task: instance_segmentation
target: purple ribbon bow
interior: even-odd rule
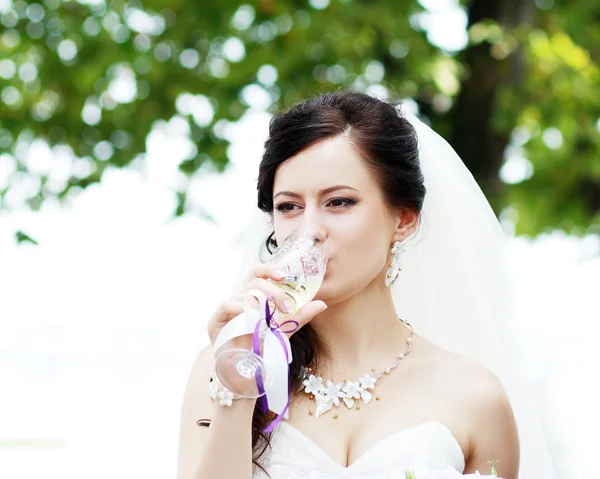
[[[269,297],[265,303],[265,322],[270,331],[279,341],[284,351],[287,363],[288,365],[290,360],[286,343],[281,334],[293,333],[298,329],[299,323],[294,320],[287,320],[280,324],[274,320],[275,305],[272,310],[268,302],[275,298]],[[260,400],[261,410],[265,413],[269,410],[267,396],[266,398],[263,376],[260,368],[256,370],[255,378],[260,395]],[[291,380],[288,366],[288,398],[284,409],[269,425],[264,431],[266,433],[273,431],[276,426],[281,422],[289,407],[291,392]],[[252,338],[253,352],[258,355],[262,355],[261,350],[261,320],[256,325]],[[289,324],[292,329],[285,330],[281,329]]]

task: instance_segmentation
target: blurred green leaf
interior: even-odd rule
[[[15,237],[18,245],[19,244],[26,242],[30,243],[36,246],[39,244],[36,240],[21,231],[18,231],[15,233]]]
[[[445,52],[428,40],[426,11],[416,0],[333,0],[320,9],[303,0],[261,0],[249,3],[231,0],[204,2],[115,1],[94,3],[48,0],[39,3],[17,0],[0,17],[0,161],[8,164],[7,184],[0,184],[0,208],[11,209],[11,188],[29,178],[39,183],[39,191],[22,202],[36,210],[49,198],[65,199],[72,190],[99,182],[106,167],[125,167],[145,152],[147,136],[157,124],[178,117],[187,123],[195,150],[179,164],[179,170],[190,178],[206,165],[219,172],[226,168],[228,141],[218,132],[224,123],[237,120],[252,106],[273,112],[316,93],[342,88],[353,88],[374,93],[383,88],[416,101],[438,131],[448,138],[478,181],[498,214],[510,207],[518,232],[532,235],[557,227],[579,235],[600,222],[600,69],[600,5],[594,0],[571,2],[564,0],[473,0],[463,3],[468,15],[469,44],[461,52]],[[57,179],[37,171],[26,159],[27,146],[37,138],[92,165],[86,172],[72,170],[70,177]],[[176,216],[190,211],[185,191],[178,191]],[[517,175],[519,164],[526,174]]]

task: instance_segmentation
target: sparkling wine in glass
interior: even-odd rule
[[[285,274],[284,280],[272,282],[286,292],[292,305],[292,311],[286,314],[276,309],[273,318],[279,324],[295,314],[299,309],[314,298],[322,283],[326,268],[327,260],[322,247],[325,237],[316,230],[311,228],[301,228],[293,231],[273,254],[269,262],[277,265],[277,269]],[[261,356],[249,349],[241,348],[228,348],[219,353],[216,358],[215,369],[220,382],[235,395],[248,398],[256,398],[264,394],[264,389],[259,386],[268,384],[269,376]]]
[[[326,259],[321,247],[325,238],[318,231],[311,229],[295,230],[274,253],[269,262],[277,264],[277,269],[285,274],[284,280],[273,282],[291,297],[292,311],[285,313],[277,310],[275,314],[277,320],[283,320],[293,315],[303,306],[314,298],[322,283],[326,268]]]

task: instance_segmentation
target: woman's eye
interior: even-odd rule
[[[347,207],[352,205],[357,202],[353,200],[348,198],[335,198],[330,200],[327,204],[327,206],[330,206],[336,209]],[[293,211],[298,209],[298,205],[290,203],[284,203],[274,207],[278,212],[285,213]]]
[[[329,204],[335,208],[339,208],[352,205],[356,203],[356,201],[346,198],[335,198],[330,201]]]
[[[296,205],[289,203],[283,203],[285,204],[278,205],[276,208],[277,211],[281,212],[285,212],[292,211]]]

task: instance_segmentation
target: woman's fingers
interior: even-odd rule
[[[320,300],[315,300],[306,304],[291,316],[277,321],[283,324],[288,321],[294,321],[298,322],[298,326],[292,331],[288,333],[291,337],[291,334],[310,322],[314,317],[327,309],[327,304]],[[264,280],[257,279],[248,283],[261,290],[268,296],[272,296],[275,300],[277,307],[281,310],[280,304],[284,301],[289,299],[289,296],[275,285]],[[259,308],[259,300],[253,296],[246,290],[235,297],[240,303],[249,305],[255,309]],[[285,325],[282,330],[288,332],[291,326]]]
[[[210,339],[213,344],[220,331],[231,319],[244,312],[244,308],[249,306],[258,309],[259,301],[251,294],[250,290],[257,289],[261,291],[268,297],[272,297],[276,308],[283,314],[291,313],[294,309],[293,299],[275,283],[284,279],[286,275],[276,270],[276,265],[271,263],[261,263],[253,266],[249,273],[243,289],[234,297],[221,303],[217,308],[208,322],[208,330]],[[298,329],[308,323],[318,314],[325,310],[327,306],[321,301],[311,301],[285,320],[293,320],[298,322]]]
[[[230,320],[244,311],[244,304],[240,301],[235,299],[231,299],[222,302],[216,309],[208,322],[208,329],[209,339],[213,345],[219,332]]]
[[[276,285],[273,283],[261,278],[255,278],[246,283],[246,287],[249,289],[258,289],[267,295],[273,297],[277,309],[284,313],[288,313],[292,311],[294,306],[289,295]]]
[[[298,312],[286,320],[293,320],[298,322],[298,328],[293,332],[295,332],[307,324],[317,315],[321,313],[327,309],[327,305],[323,301],[319,300],[315,300],[308,303],[298,310]],[[294,333],[292,332],[288,334],[291,336]]]
[[[277,265],[270,263],[262,263],[253,265],[246,279],[246,283],[256,278],[269,279],[279,281],[283,279],[285,275],[277,271]]]
[[[242,312],[243,312],[243,305],[240,301],[234,300],[226,300],[217,307],[217,312],[222,318],[226,320],[236,316]]]

